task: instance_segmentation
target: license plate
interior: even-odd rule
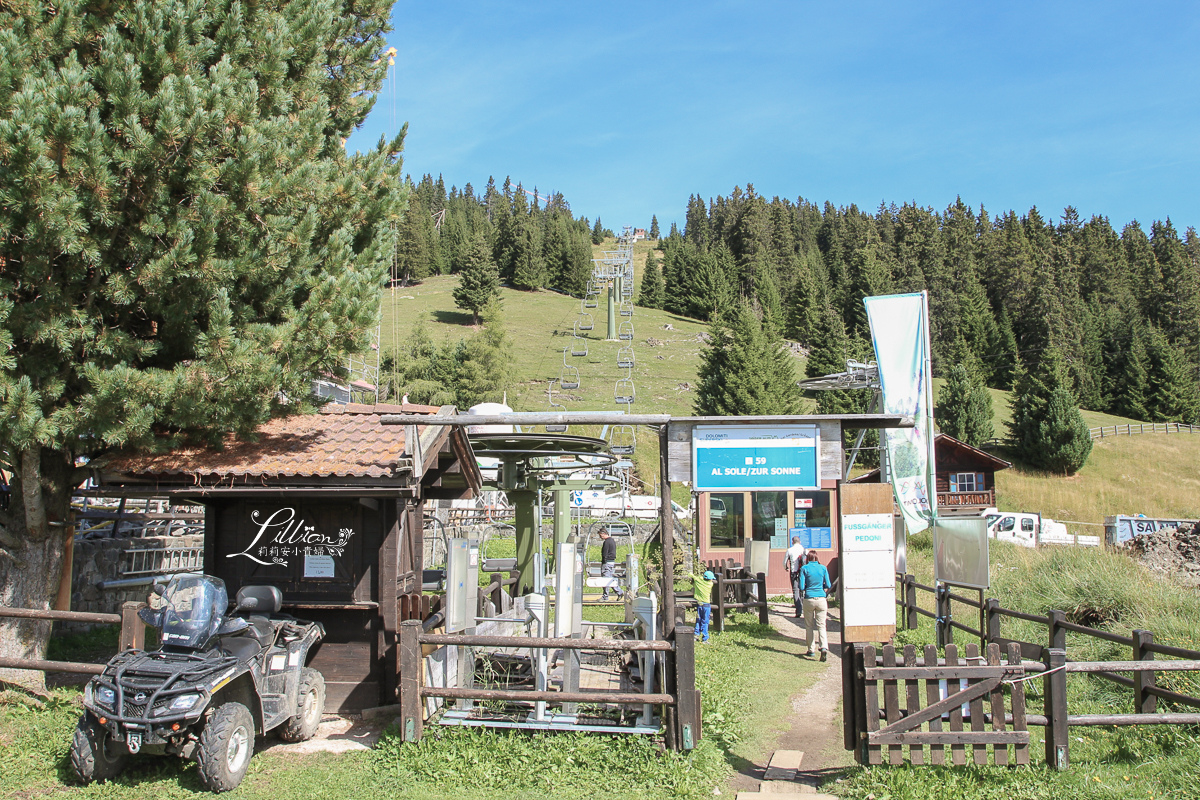
[[[140,750],[142,743],[142,733],[134,733],[130,732],[127,737],[127,744],[130,754],[137,754]]]

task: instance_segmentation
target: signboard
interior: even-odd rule
[[[801,545],[806,549],[832,549],[832,529],[828,527],[794,527],[788,531],[788,540],[799,535]]]
[[[989,552],[986,520],[979,518],[966,518],[960,519],[938,518],[934,524],[933,539],[935,551],[935,581],[966,587],[984,589],[989,587]]]
[[[1120,516],[1115,516],[1115,528],[1110,525],[1106,525],[1109,544],[1122,544],[1141,534],[1152,533],[1165,528],[1190,527],[1195,524],[1196,520],[1178,520],[1156,519],[1142,517]]]
[[[780,517],[774,519],[774,531],[770,539],[772,549],[787,549],[789,545],[788,536],[788,528],[786,518]]]
[[[696,491],[750,491],[819,488],[818,459],[818,430],[816,425],[748,426],[739,425],[698,425],[692,430],[693,472]]]
[[[335,564],[333,556],[329,555],[304,555],[304,567],[303,574],[304,578],[335,578]]]
[[[893,517],[891,513],[860,513],[843,515],[841,530],[841,559],[840,570],[843,598],[843,625],[846,630],[856,629],[875,632],[869,640],[878,640],[879,632],[895,631],[895,589]]]

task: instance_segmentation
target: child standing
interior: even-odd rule
[[[709,641],[709,629],[711,618],[711,597],[713,585],[716,579],[715,575],[709,570],[703,568],[702,562],[697,559],[700,568],[692,572],[693,592],[697,605],[697,619],[695,625],[695,637],[703,642]]]

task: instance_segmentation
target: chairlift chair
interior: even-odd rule
[[[621,347],[618,351],[616,364],[618,368],[631,368],[635,366],[635,358],[633,349],[631,345]]]
[[[610,451],[615,455],[633,455],[636,443],[636,431],[633,425],[619,425],[613,427],[610,445]]]
[[[632,341],[634,337],[634,330],[632,321],[628,320],[625,320],[620,323],[618,331],[618,339],[624,341]]]
[[[628,300],[622,302],[620,310],[620,315],[624,317],[632,317],[634,313],[634,308],[632,302]]]
[[[619,405],[631,405],[635,400],[636,393],[634,383],[631,378],[623,378],[617,380],[615,384],[615,403]]]
[[[579,323],[577,319],[574,326],[574,338],[570,348],[570,354],[575,357],[584,357],[588,355],[588,339],[580,334]]]
[[[566,409],[564,405],[555,402],[553,394],[554,386],[557,379],[551,379],[548,385],[547,392],[551,413],[556,411],[565,413]],[[547,424],[544,429],[548,433],[565,433],[568,427],[564,424],[553,425]]]
[[[594,318],[592,314],[585,311],[581,311],[581,316],[579,320],[579,329],[585,331],[589,331],[594,329]]]
[[[563,353],[563,366],[561,374],[559,378],[559,384],[562,389],[578,389],[580,385],[579,369],[567,362],[567,355],[569,348],[564,348]]]

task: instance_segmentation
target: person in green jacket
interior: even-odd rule
[[[696,638],[706,643],[709,639],[709,628],[711,620],[711,596],[716,577],[711,571],[703,567],[703,563],[696,559],[699,569],[692,571],[693,592],[697,605],[697,618],[694,629]]]

